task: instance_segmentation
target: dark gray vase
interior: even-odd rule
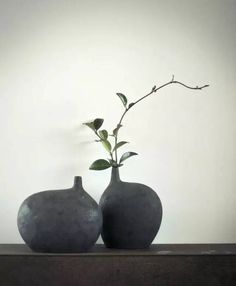
[[[137,183],[124,182],[120,180],[118,168],[112,168],[112,174],[110,183],[103,194],[100,200],[100,204],[103,215],[103,219],[102,238],[107,248],[130,249],[139,249],[148,248],[158,232],[162,218],[162,205],[160,200],[156,193],[152,189],[145,185]]]
[[[19,210],[17,221],[19,231],[26,244],[33,250],[39,252],[85,252],[94,245],[101,231],[102,223],[102,216],[100,208],[97,204],[85,191],[82,186],[82,178],[78,176],[74,180],[74,186],[71,188],[63,190],[55,190],[36,193],[28,197],[22,204]]]

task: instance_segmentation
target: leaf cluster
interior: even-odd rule
[[[121,123],[118,123],[116,127],[113,129],[112,134],[109,134],[107,130],[105,129],[100,129],[104,123],[104,119],[100,118],[96,118],[96,119],[90,122],[87,122],[83,124],[87,126],[95,133],[95,135],[99,138],[94,141],[96,142],[100,142],[108,153],[109,153],[110,158],[106,159],[99,159],[93,162],[91,166],[90,167],[91,170],[103,170],[112,167],[119,167],[123,166],[123,162],[129,158],[135,155],[137,155],[137,153],[129,151],[130,152],[125,152],[120,158],[118,161],[117,154],[117,150],[121,147],[128,143],[127,141],[119,141],[118,143],[118,133],[121,127],[122,127]],[[134,103],[130,103],[127,108],[128,101],[125,95],[121,93],[117,93],[117,94],[121,101],[125,109],[126,113],[128,109],[134,105]],[[114,138],[115,139],[114,146],[112,146],[112,144],[110,140],[109,141],[109,136]]]

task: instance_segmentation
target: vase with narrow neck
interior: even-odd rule
[[[17,221],[19,231],[26,244],[33,250],[37,252],[85,252],[94,245],[101,231],[102,221],[102,216],[100,208],[94,200],[88,194],[83,188],[82,183],[82,179],[79,175],[74,178],[74,184],[71,188],[60,190],[53,190],[36,193],[28,197],[22,204],[19,209]]]
[[[162,220],[162,204],[156,192],[149,187],[145,185],[137,183],[125,182],[120,179],[119,168],[112,167],[111,179],[109,184],[102,196],[99,204],[101,208],[103,216],[102,238],[105,244],[108,248],[127,249],[141,249],[148,248],[157,234]]]

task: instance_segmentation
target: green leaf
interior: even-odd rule
[[[92,129],[94,131],[95,131],[94,122],[89,122],[85,123],[82,123]]]
[[[96,119],[95,119],[93,123],[94,125],[95,130],[98,130],[102,125],[104,120],[99,118],[98,118]]]
[[[117,93],[117,94],[122,102],[124,106],[125,108],[126,106],[128,101],[127,100],[126,96],[125,95],[121,93]]]
[[[107,130],[102,130],[98,132],[100,136],[103,140],[106,140],[108,138],[108,134]]]
[[[116,136],[119,130],[122,126],[123,125],[119,124],[117,126],[113,131],[113,135]]]
[[[119,164],[127,159],[132,156],[137,155],[139,155],[137,153],[133,152],[127,152],[123,154],[120,159]]]
[[[112,148],[110,142],[107,140],[103,140],[101,141],[105,149],[110,153]]]
[[[100,160],[95,160],[97,161],[93,162],[89,169],[92,170],[103,170],[108,168],[112,166],[111,165],[108,161],[103,159],[98,159]]]
[[[94,131],[98,130],[102,125],[104,120],[102,119],[99,118],[95,119],[95,120],[91,122],[83,123],[85,125],[92,129]]]
[[[129,108],[130,108],[136,103],[130,103],[128,107]]]
[[[113,136],[116,136],[118,132],[119,129],[117,128],[116,127],[113,131]]]
[[[116,150],[125,144],[129,143],[125,141],[121,141],[117,143],[113,149],[114,152]]]

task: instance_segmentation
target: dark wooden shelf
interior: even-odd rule
[[[36,253],[31,251],[27,246],[20,244],[2,244],[0,247],[0,286],[7,286],[93,286],[134,286],[173,286],[177,285],[182,286],[192,286],[199,285],[216,286],[220,285],[225,286],[236,286],[236,244],[164,244],[152,245],[149,249],[143,250],[117,250],[105,248],[104,245],[97,245],[90,251],[86,253],[70,253],[66,254],[56,253]]]

